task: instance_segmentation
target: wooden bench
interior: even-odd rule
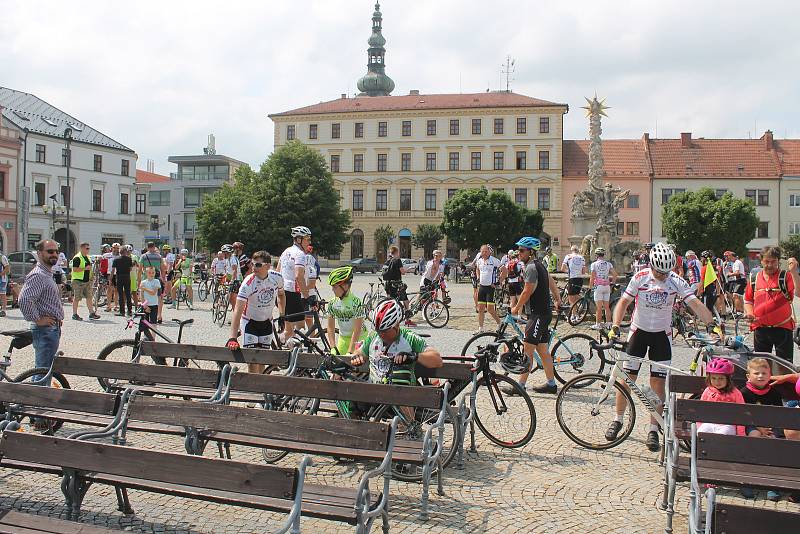
[[[115,531],[94,526],[43,516],[6,510],[0,510],[0,534],[110,534]]]
[[[719,503],[714,506],[713,523],[713,530],[710,531],[716,534],[783,534],[797,527],[800,521],[800,513],[775,510],[771,510],[767,513],[754,513],[753,507],[723,503]]]
[[[357,511],[349,504],[355,501],[356,491],[336,489],[325,494],[304,494],[305,467],[312,464],[310,458],[304,457],[298,468],[288,468],[177,454],[20,432],[3,431],[0,441],[0,466],[63,475],[62,488],[69,518],[78,519],[85,494],[92,484],[102,484],[213,502],[287,513],[289,517],[276,532],[299,532],[301,513],[310,516],[357,524]],[[132,513],[126,496],[119,504],[122,511]]]

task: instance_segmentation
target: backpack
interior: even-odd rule
[[[778,286],[780,290],[783,295],[789,302],[793,302],[793,297],[790,293],[788,289],[787,280],[787,274],[788,274],[786,270],[781,270],[779,273],[778,282]],[[751,272],[749,276],[749,283],[755,293],[757,276],[760,271]]]

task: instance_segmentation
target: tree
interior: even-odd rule
[[[375,249],[379,260],[383,260],[385,252],[387,251],[389,244],[396,234],[390,225],[383,225],[376,228],[374,233]]]
[[[274,151],[257,173],[239,170],[233,185],[224,187],[214,195],[206,198],[203,206],[197,210],[198,227],[205,242],[213,248],[224,242],[241,241],[245,243],[248,252],[263,249],[278,254],[291,242],[290,230],[293,226],[304,225],[312,230],[314,251],[322,256],[339,253],[347,239],[347,230],[350,224],[349,213],[341,208],[338,194],[334,188],[332,175],[328,171],[324,160],[319,153],[297,141],[292,141]]]
[[[677,244],[678,250],[683,251],[690,248],[698,251],[711,250],[718,254],[726,250],[732,250],[742,257],[747,251],[747,243],[754,238],[759,221],[754,204],[749,200],[737,198],[728,192],[718,199],[712,188],[703,188],[695,192],[687,192],[672,196],[662,209],[662,218],[663,232],[669,242]]]
[[[787,239],[779,243],[782,253],[785,257],[790,258],[800,258],[800,235],[792,235]]]
[[[412,245],[418,248],[423,248],[425,258],[431,258],[433,254],[433,250],[438,246],[439,242],[443,239],[444,235],[439,225],[429,224],[422,224],[417,227],[417,231],[413,235],[411,241]]]

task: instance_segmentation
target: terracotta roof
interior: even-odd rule
[[[800,140],[796,139],[788,140],[775,140],[774,143],[777,152],[777,156],[781,164],[784,176],[800,176]]]
[[[567,106],[566,104],[559,104],[510,92],[499,91],[470,94],[445,94],[388,96],[341,98],[288,111],[269,115],[269,117],[276,117],[315,114],[359,112],[409,110],[426,109],[457,109],[511,107],[524,107]]]
[[[154,183],[169,182],[170,178],[167,176],[157,174],[146,171],[140,169],[136,169],[136,178],[135,182],[140,183]]]
[[[602,140],[602,148],[606,174],[611,177],[637,176],[642,177],[649,177],[649,167],[643,141],[639,139],[635,140],[621,139],[623,140]],[[563,140],[563,177],[582,177],[588,175],[588,165],[589,159],[588,154],[589,140]]]
[[[774,152],[767,150],[763,139],[690,139],[690,147],[682,147],[682,139],[651,139],[649,145],[651,160],[655,177],[731,177],[776,178],[780,172]]]

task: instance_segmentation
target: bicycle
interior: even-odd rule
[[[177,279],[175,297],[173,302],[175,309],[179,309],[182,301],[188,309],[193,310],[192,302],[188,298],[188,284],[191,284],[191,279],[184,277],[178,277]]]
[[[583,322],[589,314],[594,315],[596,311],[596,304],[594,300],[594,288],[586,288],[581,291],[580,299],[569,309],[569,313],[567,319],[570,325],[576,326]],[[616,283],[611,285],[611,295],[609,303],[609,309],[613,311],[622,296],[622,286]],[[632,311],[628,307],[621,323],[621,327],[629,327],[632,319]]]
[[[442,328],[448,324],[450,316],[449,306],[439,299],[434,297],[436,286],[431,286],[427,287],[421,287],[419,292],[406,294],[410,297],[409,306],[405,314],[405,319],[409,320],[420,311],[423,311],[423,316],[428,324],[434,328]]]
[[[362,302],[365,311],[368,315],[375,307],[378,303],[386,298],[386,290],[384,281],[379,278],[377,284],[377,289],[375,288],[376,282],[369,282],[369,290],[363,295]]]
[[[232,312],[232,307],[230,303],[229,295],[230,285],[229,283],[221,283],[214,299],[211,310],[213,322],[217,323],[220,328],[224,327],[229,308]]]
[[[220,282],[221,277],[217,276],[207,276],[199,281],[197,291],[198,297],[201,301],[205,302],[209,295],[215,295],[218,286]],[[213,296],[212,299],[213,302]]]

